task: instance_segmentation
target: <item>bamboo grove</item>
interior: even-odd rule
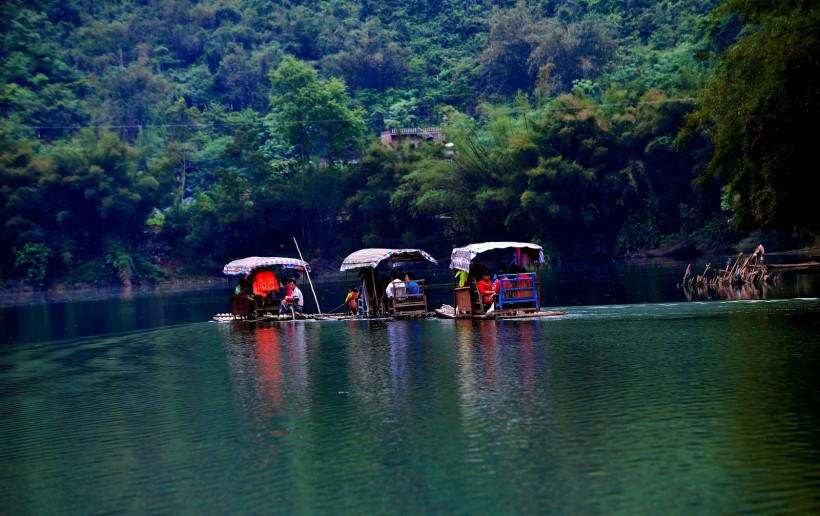
[[[445,256],[453,246],[478,240],[510,239],[540,242],[552,257],[622,256],[661,248],[706,251],[732,245],[751,231],[779,231],[785,238],[814,239],[819,219],[806,215],[820,180],[797,166],[808,157],[813,132],[798,130],[817,116],[818,2],[660,1],[467,1],[413,2],[353,0],[286,1],[182,0],[162,1],[12,0],[0,6],[0,127],[1,279],[43,287],[57,282],[135,283],[216,271],[228,260],[242,256],[290,254],[296,236],[308,259],[331,264],[353,249],[368,246],[416,246]],[[445,138],[426,141],[400,137],[393,146],[381,143],[378,132],[388,129],[440,126]]]

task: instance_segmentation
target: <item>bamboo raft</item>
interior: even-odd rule
[[[520,310],[522,311],[511,310],[470,315],[458,314],[456,310],[453,306],[445,304],[434,311],[435,315],[441,318],[448,319],[463,319],[486,320],[526,319],[532,319],[544,317],[557,317],[565,315],[565,311],[551,310],[539,310],[535,311],[531,310]]]
[[[212,321],[222,323],[240,322],[244,323],[273,322],[308,321],[308,320],[323,321],[366,320],[370,321],[377,320],[388,321],[386,320],[409,319],[426,318],[434,316],[434,312],[391,315],[376,317],[365,317],[357,315],[328,313],[324,314],[306,314],[297,312],[290,314],[281,315],[267,312],[255,318],[251,318],[227,313],[220,313],[213,316]]]

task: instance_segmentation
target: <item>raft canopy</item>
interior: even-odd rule
[[[281,266],[286,269],[303,270],[310,272],[310,266],[304,261],[297,259],[281,257],[249,257],[233,261],[227,264],[223,268],[223,274],[230,276],[246,275],[256,269],[274,266]]]
[[[508,250],[512,253],[511,260],[514,260],[516,264],[522,266],[532,264],[540,264],[545,262],[543,248],[539,245],[532,243],[510,242],[487,242],[483,243],[470,244],[464,247],[452,249],[450,269],[454,269],[461,270],[466,272],[470,272],[470,265],[475,257],[483,253],[491,251]]]
[[[340,271],[345,271],[363,268],[376,268],[384,261],[391,266],[402,263],[419,263],[430,262],[437,265],[437,261],[427,253],[420,249],[411,249],[407,248],[403,249],[369,248],[359,250],[346,257],[342,263]]]

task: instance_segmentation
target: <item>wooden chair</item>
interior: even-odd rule
[[[408,285],[404,283],[397,284],[394,288],[394,297],[389,300],[391,313],[396,316],[408,316],[426,314],[428,311],[424,280],[412,280],[417,284],[416,286]]]
[[[255,301],[246,294],[234,294],[230,296],[230,308],[231,314],[235,316],[235,317],[248,319],[253,317],[255,313]]]
[[[456,312],[462,314],[472,314],[474,310],[474,302],[475,296],[473,287],[469,285],[462,287],[455,287],[455,294]]]
[[[276,291],[271,291],[263,298],[257,299],[255,309],[258,316],[266,312],[277,314],[278,315],[281,301],[284,296],[283,288],[281,288],[277,295]]]
[[[485,314],[490,307],[488,304],[484,303],[483,298],[477,286],[477,282],[473,279],[471,281],[471,285],[473,300],[473,314]]]

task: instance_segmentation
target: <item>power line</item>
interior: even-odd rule
[[[560,108],[546,108],[545,111],[577,110],[591,108],[617,107],[637,105],[652,104],[679,103],[692,103],[697,99],[693,98],[675,98],[673,99],[666,99],[650,101],[628,102],[611,103],[588,106],[584,106]]]
[[[181,124],[141,124],[119,125],[82,125],[60,126],[40,126],[13,124],[9,128],[18,129],[25,129],[37,131],[45,130],[109,129],[114,130],[137,129],[205,128],[220,128],[248,126],[259,126],[264,125],[275,126],[348,122],[344,119],[310,119],[302,120],[272,123],[268,124],[264,120],[236,122],[225,122],[206,124],[201,123]],[[692,103],[697,99],[686,97],[646,101],[605,103],[579,106],[564,106],[548,107],[532,110],[538,112],[573,111],[586,109],[664,104],[671,103]],[[361,119],[365,121],[376,121],[384,117],[370,117]],[[522,113],[521,109],[509,109],[507,113]]]

